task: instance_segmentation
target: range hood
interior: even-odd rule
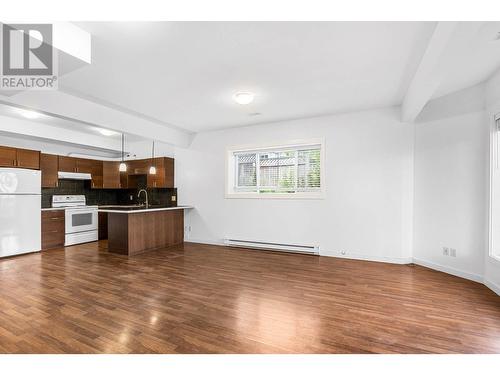
[[[59,171],[58,174],[58,178],[60,179],[64,179],[83,180],[91,180],[92,178],[90,173],[79,173],[67,172],[63,172]]]

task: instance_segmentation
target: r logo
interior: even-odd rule
[[[2,73],[5,76],[44,76],[53,74],[52,28],[52,24],[3,24],[2,41],[3,46]]]

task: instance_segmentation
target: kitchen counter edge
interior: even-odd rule
[[[140,209],[122,210],[118,210],[110,208],[109,209],[105,208],[99,208],[97,212],[114,213],[129,214],[140,213],[157,211],[172,210],[186,209],[190,209],[195,208],[192,206],[180,206],[176,207],[172,207],[154,208]]]

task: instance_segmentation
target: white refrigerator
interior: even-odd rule
[[[32,252],[41,251],[41,175],[40,171],[14,168],[0,168],[0,257],[3,257]]]

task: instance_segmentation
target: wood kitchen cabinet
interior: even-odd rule
[[[38,151],[23,149],[8,147],[0,146],[0,167],[10,167],[19,168],[36,169],[40,169],[40,152]]]
[[[59,247],[63,247],[65,242],[65,212],[63,209],[59,210],[41,211],[42,231],[42,250]]]
[[[99,240],[103,240],[108,239],[108,213],[106,212],[99,212],[98,215],[98,238]]]
[[[0,167],[15,167],[16,159],[17,159],[16,150],[15,148],[6,147],[0,146]]]
[[[40,156],[41,183],[42,188],[49,188],[58,187],[58,172],[59,168],[58,157],[57,155],[45,154],[41,153]]]
[[[103,161],[95,160],[91,160],[91,166],[90,171],[92,178],[91,183],[91,187],[95,189],[102,189],[103,187]]]
[[[153,160],[154,165],[156,168],[156,175],[147,174],[147,188],[174,188],[174,158],[160,157]]]
[[[139,159],[137,160],[131,160],[127,162],[127,174],[130,175],[144,175],[148,174],[150,165],[151,165],[150,160],[152,159]]]
[[[119,170],[119,166],[120,162],[108,161],[103,161],[103,189],[118,189],[127,186],[122,186],[122,175]]]
[[[111,253],[117,253],[132,256],[151,250],[168,247],[180,244],[184,241],[184,210],[181,209],[177,210],[164,210],[130,213],[125,212],[115,213],[108,212],[107,224],[108,250]]]
[[[127,172],[119,172],[119,162],[98,160],[46,154],[42,154],[38,151],[0,146],[0,167],[42,169],[42,188],[58,187],[58,172],[83,173],[91,173],[91,189],[114,189],[137,188],[146,175],[147,188],[174,188],[174,158],[160,157],[152,159],[127,160]],[[149,174],[150,165],[155,165],[157,173],[153,175]]]
[[[16,167],[20,168],[35,169],[37,170],[40,169],[40,152],[38,151],[22,149],[16,149],[17,159]]]
[[[76,173],[77,171],[77,158],[75,158],[64,156],[60,156],[58,157],[59,171],[64,172],[71,172]]]
[[[174,159],[166,157],[159,157],[152,159],[146,159],[134,160],[127,162],[127,166],[128,188],[137,188],[137,176],[147,176],[147,188],[174,188]],[[153,164],[156,168],[156,175],[149,174],[149,169]]]
[[[64,156],[59,156],[58,160],[59,166],[59,171],[65,172],[80,173],[88,173],[92,175],[91,186],[93,188],[103,188],[103,162],[99,160],[88,159],[82,158],[76,158]]]

